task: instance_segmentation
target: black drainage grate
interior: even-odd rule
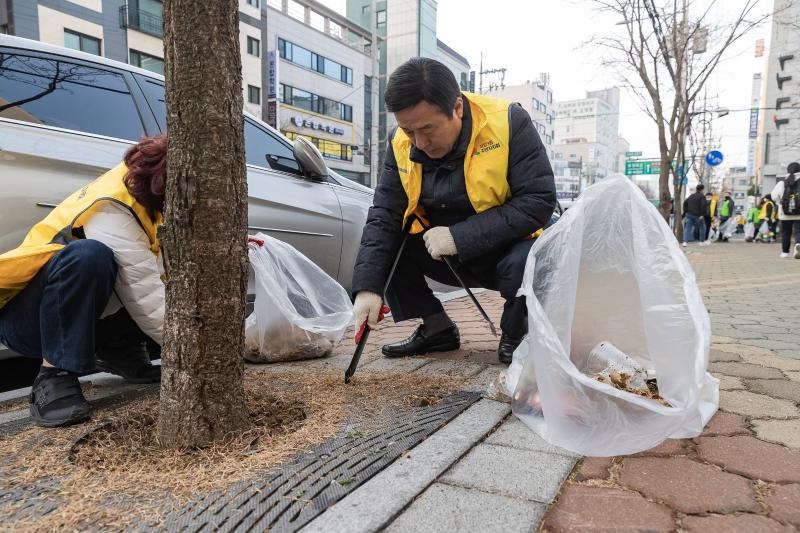
[[[262,478],[239,483],[223,491],[218,491],[196,500],[169,518],[162,527],[168,531],[194,532],[215,531],[265,531],[292,532],[298,530],[333,504],[387,466],[407,450],[411,449],[466,409],[480,398],[480,393],[457,392],[432,407],[416,408],[408,412],[389,414],[389,423],[374,431],[365,429],[350,429],[346,435],[332,439],[271,474],[265,474]]]

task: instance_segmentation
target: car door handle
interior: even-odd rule
[[[37,202],[36,205],[40,207],[51,208],[49,209],[55,208],[59,205],[45,202]]]
[[[324,237],[334,237],[333,234],[310,232],[293,230],[273,228],[255,227],[248,227],[249,230],[284,233],[315,236]]]

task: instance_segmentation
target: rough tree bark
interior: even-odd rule
[[[164,0],[164,12],[167,120],[169,139],[165,221],[160,233],[167,272],[165,339],[158,430],[162,445],[180,448],[202,447],[247,425],[243,386],[244,323],[248,265],[246,248],[247,230],[247,189],[243,142],[243,110],[237,0],[198,2],[194,0]]]

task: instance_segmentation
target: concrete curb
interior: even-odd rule
[[[425,441],[408,452],[397,461],[322,514],[300,531],[307,533],[364,533],[377,531],[385,527],[409,504],[451,466],[480,441],[510,413],[510,405],[485,399],[474,405]]]

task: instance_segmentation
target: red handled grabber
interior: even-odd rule
[[[371,330],[366,321],[360,326],[360,330],[357,335],[357,346],[352,358],[349,367],[345,370],[344,383],[349,383],[356,370]],[[388,288],[407,242],[413,223],[417,218],[413,216],[408,219],[404,228],[402,240],[394,258],[392,265],[387,277],[381,296],[385,298],[385,294]],[[385,305],[380,314],[379,321],[386,311]]]

